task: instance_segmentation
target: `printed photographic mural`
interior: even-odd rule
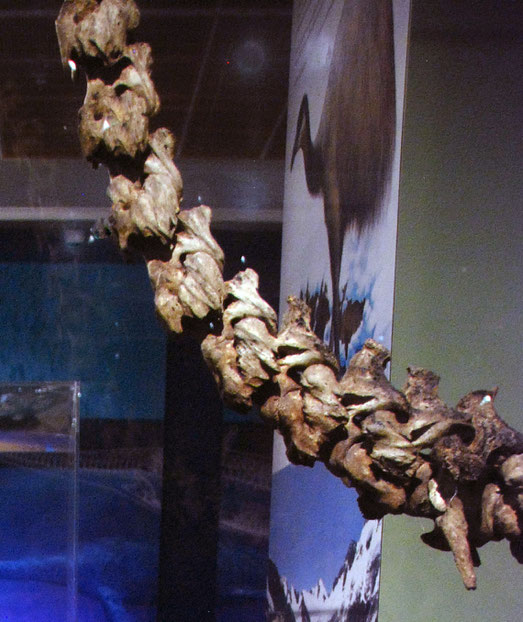
[[[285,310],[287,295],[299,293],[312,309],[312,326],[318,336],[329,343],[343,367],[369,336],[390,348],[392,328],[393,292],[401,128],[409,6],[409,0],[300,0],[294,6],[290,76],[283,239],[281,309]],[[286,459],[283,444],[277,437],[274,454],[268,592],[268,620],[327,622],[377,619],[381,538],[381,522],[365,522],[358,510],[355,493],[338,482],[320,464],[311,469],[291,465]]]

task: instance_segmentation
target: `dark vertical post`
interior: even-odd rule
[[[206,622],[215,620],[216,584],[222,407],[217,389],[201,355],[199,344],[190,338],[181,336],[169,338],[167,350],[166,399],[164,443],[163,496],[161,532],[158,622]]]

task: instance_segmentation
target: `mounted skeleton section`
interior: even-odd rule
[[[466,396],[452,409],[438,397],[438,377],[426,370],[411,369],[402,392],[392,387],[384,372],[390,353],[372,339],[353,357],[344,376],[339,380],[336,358],[311,330],[308,307],[292,297],[279,334],[275,311],[258,295],[258,275],[249,269],[225,283],[222,278],[223,254],[210,232],[211,211],[206,205],[180,211],[182,179],[173,162],[174,140],[167,128],[149,132],[149,118],[159,110],[159,100],[149,74],[152,53],[146,43],[127,45],[127,32],[138,26],[139,12],[133,0],[66,0],[56,23],[63,65],[67,68],[82,66],[87,76],[87,93],[80,115],[80,140],[85,157],[95,165],[106,164],[112,177],[108,193],[114,205],[107,224],[122,249],[141,252],[147,264],[159,317],[171,332],[189,331],[200,341],[204,356],[213,373],[226,403],[243,412],[259,404],[262,417],[283,435],[291,462],[310,466],[317,460],[359,493],[359,503],[365,518],[378,518],[390,513],[433,518],[434,530],[422,537],[432,547],[451,551],[467,589],[476,588],[474,566],[479,563],[477,548],[491,540],[509,539],[514,557],[523,562],[523,435],[507,426],[496,414],[493,404],[495,392],[477,391]]]

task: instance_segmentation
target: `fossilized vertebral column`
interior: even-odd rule
[[[395,390],[384,375],[390,353],[372,339],[354,356],[340,381],[335,357],[311,331],[308,307],[293,297],[279,334],[274,310],[258,295],[258,276],[250,269],[223,283],[223,253],[210,232],[210,208],[203,206],[181,211],[182,179],[173,162],[174,138],[165,128],[149,133],[149,117],[157,112],[160,103],[150,76],[151,54],[147,43],[127,44],[127,31],[138,26],[139,13],[133,0],[66,0],[56,22],[63,65],[83,66],[87,75],[87,93],[80,115],[80,141],[85,155],[93,164],[104,163],[110,170],[109,195],[113,203],[109,225],[123,250],[140,250],[147,263],[159,317],[172,332],[191,331],[201,342],[204,355],[227,402],[241,411],[259,404],[262,417],[282,433],[291,462],[309,465],[320,459],[336,475],[358,491],[363,515],[372,519],[392,512],[434,518],[435,529],[423,537],[426,543],[437,548],[451,549],[467,588],[475,587],[476,548],[489,540],[510,539],[513,554],[522,562],[523,488],[523,437],[500,420],[493,407],[494,392],[479,391],[469,394],[451,409],[437,396],[438,377],[426,370],[412,369],[402,391]]]

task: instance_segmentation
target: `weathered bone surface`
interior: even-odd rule
[[[163,244],[169,245],[174,235],[182,192],[182,179],[173,162],[174,139],[169,131],[161,128],[148,138],[150,152],[143,165],[144,182],[137,181],[133,182],[123,174],[112,177],[108,191],[109,196],[113,203],[112,222],[114,230],[118,236],[119,244],[123,251],[129,249],[129,237],[136,239],[151,237],[161,240]]]
[[[278,371],[275,353],[277,317],[274,311],[258,294],[258,275],[252,269],[248,269],[224,284],[224,303],[222,317],[223,329],[220,335],[209,334],[202,342],[202,352],[211,369],[220,388],[224,399],[234,408],[241,411],[249,410],[253,405],[253,398],[257,389],[264,386]]]
[[[140,15],[134,0],[64,0],[56,25],[62,63],[65,67],[69,60],[77,58],[89,63],[92,59],[99,59],[108,64],[119,60],[127,41],[127,33],[138,26]]]
[[[283,435],[290,461],[311,466],[318,459],[348,485],[357,488],[361,510],[368,519],[402,513],[434,519],[434,530],[422,537],[432,547],[452,552],[467,589],[476,587],[474,567],[478,562],[477,548],[490,540],[509,539],[514,557],[523,562],[523,436],[505,424],[493,409],[494,392],[478,391],[466,396],[452,409],[438,397],[438,377],[427,370],[411,369],[403,391],[395,390],[384,375],[389,351],[370,339],[353,358],[340,381],[336,359],[311,330],[308,307],[292,297],[279,334],[274,310],[258,295],[258,276],[250,269],[223,283],[223,253],[210,232],[210,208],[202,206],[180,211],[182,180],[173,162],[174,139],[164,127],[149,135],[149,118],[160,106],[150,75],[151,55],[147,44],[127,45],[126,32],[138,25],[139,13],[133,0],[66,0],[58,17],[57,29],[63,65],[72,60],[85,68],[87,79],[87,95],[80,114],[80,140],[87,159],[107,165],[112,175],[108,193],[113,203],[110,225],[122,249],[140,250],[146,260],[159,316],[171,332],[191,331],[201,342],[202,350],[227,403],[242,411],[258,403],[262,417]]]
[[[179,333],[183,330],[182,321],[183,317],[203,320],[213,311],[218,312],[222,307],[224,286],[222,277],[223,261],[223,252],[210,233],[210,208],[204,205],[179,213],[178,226],[175,232],[176,244],[169,246],[167,259],[156,258],[152,247],[152,256],[149,260],[151,252],[146,248],[146,257],[149,276],[155,292],[155,302],[158,315],[165,325],[173,332]],[[160,255],[166,255],[165,249]]]

